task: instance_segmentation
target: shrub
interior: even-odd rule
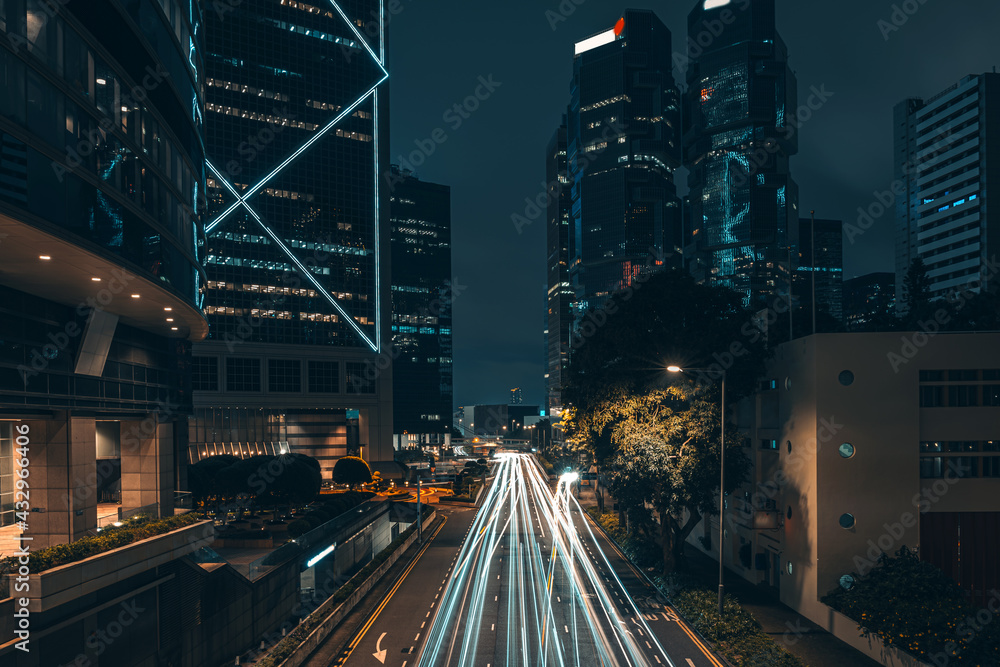
[[[310,531],[312,528],[311,524],[307,521],[301,519],[290,522],[287,530],[289,537],[296,538]]]

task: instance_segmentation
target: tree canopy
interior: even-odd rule
[[[371,483],[373,479],[370,467],[362,458],[353,456],[347,456],[339,459],[335,465],[333,472],[333,481],[340,484],[347,484],[353,489],[355,485]]]

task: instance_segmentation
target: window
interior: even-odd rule
[[[995,407],[1000,406],[1000,385],[983,385],[983,406],[991,406]]]
[[[15,491],[14,484],[15,479],[14,470],[14,434],[14,422],[0,422],[0,525],[10,525],[15,522],[14,507],[15,500],[14,495]]]
[[[219,391],[218,362],[218,357],[192,357],[192,389],[195,391]]]
[[[346,367],[347,392],[351,394],[371,394],[375,393],[375,383],[378,372],[376,367],[372,366],[366,368],[366,364],[358,362],[347,362]]]
[[[933,442],[925,441],[920,443],[920,452],[924,453],[943,452],[942,442]]]
[[[1000,456],[982,457],[983,464],[982,477],[987,477],[996,478],[1000,477]]]
[[[920,459],[920,477],[924,479],[933,479],[943,477],[944,461],[944,457],[924,457]]]
[[[243,358],[229,358],[226,363],[227,378],[226,382],[227,390],[235,392],[261,392],[261,359]]]
[[[268,390],[271,392],[301,392],[301,362],[297,360],[268,359]]]
[[[839,521],[840,526],[845,529],[850,529],[854,527],[856,523],[855,517],[849,513],[845,513],[840,516]]]
[[[949,407],[969,407],[978,405],[978,387],[975,385],[960,385],[956,386],[949,386],[948,388],[949,402],[948,400]]]
[[[845,442],[841,444],[838,450],[840,455],[844,458],[850,458],[854,456],[855,452],[855,447],[850,443]]]
[[[338,393],[340,390],[340,371],[339,362],[317,361],[309,361],[308,370],[309,375],[308,380],[310,393]]]
[[[988,369],[982,371],[984,381],[995,381],[1000,380],[1000,369]]]
[[[921,370],[919,373],[919,379],[921,382],[940,381],[944,381],[944,371],[938,370]]]
[[[773,439],[761,439],[761,449],[772,450],[778,450],[778,444],[777,440]]]
[[[977,381],[977,370],[948,370],[948,381]]]
[[[976,441],[949,441],[947,444],[947,452],[977,452],[979,449],[979,443]]]
[[[939,407],[944,405],[943,394],[943,387],[939,386],[920,386],[920,407]]]
[[[852,371],[848,370],[844,370],[839,374],[838,379],[840,383],[844,386],[849,386],[854,383],[855,377]]]

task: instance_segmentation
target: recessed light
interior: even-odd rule
[[[39,258],[40,260],[44,260],[46,261],[51,260],[51,257],[47,255],[40,255]]]
[[[164,307],[164,311],[168,312],[172,311],[172,308],[170,307]]]
[[[101,280],[101,278],[97,277],[93,277],[90,279],[94,282],[100,282]]]
[[[178,329],[178,327],[171,327],[172,332],[173,331],[177,331]]]
[[[137,299],[141,298],[141,295],[139,294],[132,294],[130,298]]]
[[[99,85],[106,85],[106,80],[102,78],[97,78],[95,82]]]
[[[166,321],[169,322],[174,322],[174,318],[167,318]]]

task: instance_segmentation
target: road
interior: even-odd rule
[[[655,592],[591,523],[561,480],[554,494],[532,456],[507,453],[498,457],[494,480],[478,513],[457,510],[448,515],[446,522],[365,621],[354,632],[345,650],[328,665],[413,667],[462,666],[615,665],[697,667],[723,667],[721,663],[677,617],[674,611],[656,601]]]

